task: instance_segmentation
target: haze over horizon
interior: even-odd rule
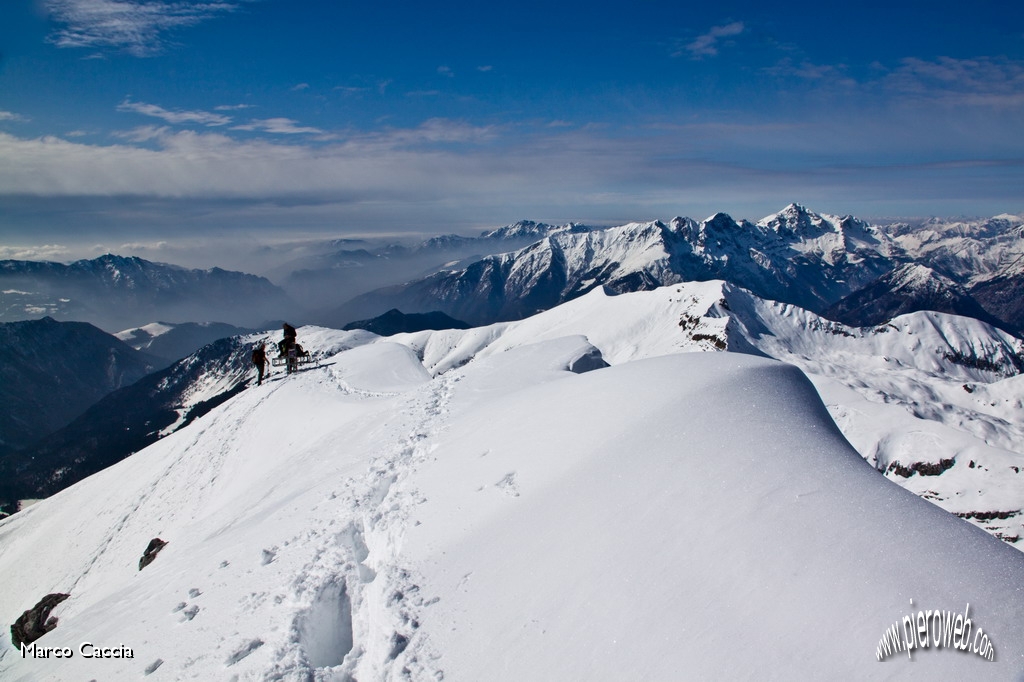
[[[690,7],[654,1],[619,12],[582,2],[481,7],[464,2],[429,8],[316,1],[294,5],[275,0],[158,3],[139,0],[40,0],[6,5],[0,42],[0,257],[63,260],[110,251],[164,261],[202,264],[204,244],[217,244],[206,260],[279,240],[348,235],[467,234],[521,220],[615,224],[683,215],[699,219],[719,211],[754,221],[795,201],[819,212],[874,217],[1024,214],[1024,7],[993,2],[832,7],[795,1],[769,8],[752,2]]]

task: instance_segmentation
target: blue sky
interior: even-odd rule
[[[868,217],[1024,213],[1024,4],[1008,2],[850,3],[667,3],[357,3],[338,0],[240,0],[155,2],[139,0],[7,0],[0,13],[0,256],[66,259],[92,249],[158,255],[159,245],[361,234],[471,232],[524,219],[612,223],[687,215],[699,219],[718,211],[755,220],[795,200],[821,212]]]

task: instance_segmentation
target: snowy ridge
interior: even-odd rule
[[[773,357],[797,365],[812,378],[844,432],[864,457],[891,478],[951,511],[968,516],[985,529],[1024,548],[1024,490],[1018,473],[1023,470],[1024,432],[1016,416],[1024,401],[1017,375],[1024,364],[1022,341],[976,321],[942,314],[916,313],[877,327],[855,328],[830,321],[795,306],[765,301],[731,285],[712,280],[620,295],[601,289],[525,320],[466,330],[430,331],[395,335],[388,340],[409,346],[434,376],[539,341],[579,336],[594,347],[593,355],[579,361],[582,368],[683,352],[729,350]],[[166,407],[176,416],[161,422],[163,435],[179,429],[204,410],[242,389],[251,376],[248,349],[258,341],[275,342],[278,335],[269,332],[237,339],[224,348],[211,348],[175,366],[165,378]],[[301,336],[325,354],[373,342],[379,338],[364,331],[351,334],[305,327]],[[134,430],[154,418],[145,415],[131,424]],[[82,433],[76,439],[94,438],[94,433]]]
[[[624,668],[645,679],[778,675],[782,677],[949,676],[1012,679],[1024,670],[1024,626],[1019,621],[1024,555],[884,480],[848,446],[805,377],[791,366],[739,353],[683,353],[634,361],[684,330],[674,320],[627,345],[623,328],[606,328],[607,355],[622,358],[616,366],[580,375],[565,370],[595,347],[577,334],[530,344],[515,344],[516,323],[494,327],[490,353],[465,351],[463,367],[434,376],[411,346],[430,354],[430,332],[353,347],[349,333],[303,328],[299,338],[327,355],[321,366],[250,389],[139,454],[0,523],[0,613],[19,613],[49,590],[73,594],[55,613],[61,621],[39,644],[77,647],[80,641],[133,647],[135,658],[115,661],[22,658],[5,643],[0,655],[3,679],[140,679],[619,679]],[[874,649],[884,630],[909,610],[908,601],[961,611],[965,602],[997,647],[996,663],[941,648],[878,664]],[[720,306],[721,282],[690,292],[678,288],[642,293],[634,303],[698,312],[705,302]],[[567,329],[590,315],[595,339],[599,302],[624,304],[631,298],[594,292],[561,320]],[[170,542],[142,573],[135,564],[150,537]],[[734,655],[740,634],[749,655]]]
[[[1024,405],[1024,385],[1018,377],[1024,365],[1024,341],[976,320],[937,313],[912,313],[877,327],[848,327],[792,305],[767,301],[720,281],[681,284],[652,291],[615,295],[601,289],[525,320],[472,329],[397,335],[389,339],[410,346],[434,375],[525,345],[572,335],[586,338],[610,365],[672,353],[727,350],[765,355],[799,366],[815,384],[843,431],[866,459],[893,480],[1024,549],[1024,431],[1016,415]],[[943,467],[939,474],[920,475]]]

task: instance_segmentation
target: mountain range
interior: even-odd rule
[[[479,258],[466,266],[440,270],[427,277],[364,294],[333,312],[337,326],[364,327],[386,335],[415,329],[465,326],[448,315],[480,325],[525,318],[600,288],[613,293],[651,290],[667,284],[718,277],[743,287],[760,299],[791,303],[827,319],[843,321],[849,327],[881,327],[893,317],[928,310],[969,317],[1014,331],[1015,325],[988,312],[972,293],[1012,285],[1021,262],[1022,220],[1008,215],[982,221],[929,221],[915,229],[909,225],[873,226],[857,218],[820,215],[794,203],[779,212],[752,224],[719,213],[700,223],[687,218],[602,228],[573,224],[559,226],[523,221],[471,237],[448,235],[427,240],[413,247],[388,246],[374,251],[360,250],[368,258],[410,263],[410,258],[430,259],[530,242],[525,248]],[[144,384],[94,411],[43,443],[32,442],[66,423],[109,391],[131,382],[81,392],[79,401],[64,401],[59,391],[36,393],[58,403],[64,420],[35,427],[29,435],[1,434],[22,449],[32,443],[31,465],[7,466],[20,497],[50,493],[100,465],[79,466],[98,457],[107,464],[141,448],[177,418],[187,400],[174,390],[165,391],[167,377],[184,371],[168,368],[171,373]],[[93,289],[113,292],[111,300],[178,300],[208,278],[247,282],[246,286],[271,286],[268,281],[218,270],[196,271],[109,256],[66,266],[6,262],[6,270],[42,272],[45,279],[93,280]],[[245,333],[245,329],[217,323],[154,323],[118,332],[118,336],[150,354],[150,367],[171,362],[218,338]],[[230,390],[238,390],[245,358],[213,360],[226,346],[222,344],[191,360],[183,374],[194,377],[196,367],[219,361],[235,368]],[[349,242],[338,242],[302,262],[352,253]],[[371,320],[350,322],[356,311],[374,311],[391,304],[402,306]],[[986,354],[949,348],[943,351],[968,362],[990,362]],[[447,310],[441,322],[423,322],[413,310]],[[52,410],[45,406],[27,412],[40,419]],[[11,381],[9,390],[25,393],[21,383]],[[190,381],[177,379],[172,384],[186,388]],[[120,417],[125,428],[114,428]]]
[[[1024,321],[1015,305],[1021,288],[1024,219],[1005,217],[972,223],[970,249],[957,248],[953,232],[966,229],[962,224],[933,223],[922,233],[907,231],[903,224],[888,229],[854,218],[818,214],[796,204],[752,224],[720,213],[700,222],[685,218],[596,229],[555,230],[521,250],[488,256],[467,265],[444,269],[425,277],[361,294],[318,319],[331,326],[350,318],[371,316],[394,306],[407,312],[441,311],[474,324],[522,318],[575,298],[601,285],[619,292],[643,290],[685,281],[723,279],[743,287],[764,298],[790,303],[853,324],[917,310],[933,308],[906,306],[908,300],[954,314],[974,312],[1008,330],[1020,332]],[[931,277],[906,277],[905,268],[916,263],[937,273]],[[869,313],[858,300],[873,300],[874,309]]]
[[[47,316],[60,320],[88,321],[105,330],[113,332],[144,325],[160,319],[182,322],[216,321],[242,325],[255,325],[281,317],[295,306],[283,291],[264,278],[217,268],[201,270],[151,262],[135,257],[108,255],[90,260],[81,260],[68,264],[28,261],[0,260],[0,322]]]
[[[1024,217],[1005,215],[982,220],[944,220],[876,225],[855,217],[818,214],[796,203],[754,223],[719,213],[701,221],[685,218],[602,227],[574,224],[558,225],[521,221],[474,236],[442,235],[410,245],[362,240],[335,240],[282,250],[283,259],[268,273],[283,289],[264,278],[217,269],[193,270],[114,255],[65,265],[11,260],[0,263],[0,320],[13,320],[50,315],[58,319],[86,319],[114,333],[164,320],[174,324],[224,322],[253,329],[277,318],[340,328],[354,321],[373,318],[395,308],[409,314],[439,311],[475,325],[522,318],[603,286],[622,292],[649,289],[682,281],[727,280],[768,299],[791,303],[849,324],[868,324],[906,312],[928,309],[977,317],[1019,334],[1024,328]],[[935,274],[907,276],[911,265],[921,266]]]
[[[312,252],[285,259],[265,274],[280,283],[296,301],[301,301],[307,312],[316,317],[337,306],[341,301],[377,288],[429,275],[444,267],[459,263],[469,263],[487,255],[521,248],[555,232],[590,229],[584,226],[573,224],[558,226],[530,221],[520,221],[513,224],[485,231],[476,236],[449,234],[437,236],[411,243],[363,240],[333,240],[318,248],[310,245],[305,249]],[[372,313],[372,317],[384,311],[378,310]]]
[[[390,313],[360,323],[381,333],[299,324],[298,339],[313,359],[289,375],[276,368],[257,387],[249,351],[281,339],[277,329],[221,338],[130,384],[126,358],[145,356],[99,330],[48,320],[4,325],[5,331],[45,329],[9,342],[34,353],[13,358],[19,371],[86,376],[83,366],[124,380],[68,424],[0,460],[0,479],[9,498],[46,497],[0,522],[0,611],[9,621],[49,599],[55,621],[36,646],[74,648],[75,656],[37,658],[0,635],[0,676],[4,679],[98,679],[455,680],[642,679],[827,678],[1020,679],[1024,671],[1020,584],[1024,577],[1024,345],[1011,303],[1020,281],[1021,220],[1014,217],[879,227],[854,218],[820,215],[795,204],[754,224],[725,216],[600,227],[522,223],[476,237],[445,237],[412,249],[420,259],[459,257],[424,267],[424,276],[366,293],[325,313],[341,319],[360,310]],[[936,633],[972,619],[975,650],[923,647],[912,629],[926,612],[947,618]],[[176,332],[177,322],[126,327],[120,336],[142,348]],[[471,329],[443,317],[444,330],[415,314],[433,309],[472,322]],[[122,654],[100,663],[81,654],[82,641]],[[494,250],[520,237],[528,244],[498,254]],[[396,248],[393,262],[415,263]]]

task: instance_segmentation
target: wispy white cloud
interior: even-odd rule
[[[167,33],[175,29],[191,26],[235,10],[241,5],[238,1],[222,0],[183,0],[168,2],[145,0],[44,0],[44,6],[55,21],[63,26],[49,38],[55,45],[67,48],[109,48],[122,49],[135,56],[148,56],[161,52],[167,45]]]
[[[140,126],[129,130],[112,133],[114,137],[137,143],[142,143],[163,138],[165,136],[171,133],[171,128],[167,126]]]
[[[675,57],[687,53],[693,58],[697,59],[718,55],[721,40],[742,34],[746,30],[743,22],[737,21],[725,25],[712,27],[709,31],[686,44],[683,49],[676,52]]]
[[[493,70],[493,66],[491,65],[481,65],[477,67],[476,67],[478,71],[486,73],[487,72],[489,72]]]
[[[437,74],[448,77],[454,77],[454,72],[449,66],[443,65],[437,67]]]
[[[324,131],[313,127],[299,126],[295,120],[279,117],[278,118],[260,119],[251,120],[249,123],[232,126],[231,130],[250,131],[259,131],[277,134],[324,134]]]
[[[123,143],[110,145],[89,144],[53,137],[23,139],[0,132],[0,195],[207,197],[250,197],[285,196],[297,193],[347,193],[361,189],[398,191],[416,175],[415,187],[426,187],[452,171],[445,168],[474,162],[457,160],[459,152],[450,150],[453,144],[484,145],[494,137],[495,130],[437,118],[414,128],[394,129],[352,136],[341,143],[309,145],[280,144],[261,139],[238,140],[220,133],[175,130],[168,127],[140,128],[122,136]],[[255,122],[252,129],[284,131],[304,130],[290,120]],[[320,132],[310,127],[303,132]]]
[[[160,119],[172,125],[195,124],[210,127],[226,126],[235,120],[229,115],[198,110],[169,110],[157,105],[126,100],[117,107],[119,111],[132,112]],[[289,135],[301,134],[327,136],[326,132],[316,127],[303,126],[293,119],[282,117],[274,117],[263,119],[252,119],[245,123],[238,123],[231,126],[229,130]],[[149,141],[165,135],[167,131],[166,127],[152,126],[142,126],[118,134],[121,138],[136,142]],[[250,105],[226,105],[215,108],[220,111],[228,111],[249,108]]]
[[[203,111],[168,110],[157,105],[126,100],[117,107],[118,111],[136,113],[147,116],[158,118],[172,124],[180,124],[191,123],[211,127],[227,125],[233,120],[230,116]]]
[[[145,251],[162,251],[167,249],[171,244],[166,241],[161,240],[153,242],[144,242],[140,241],[128,242],[119,245],[117,252],[119,253]]]
[[[499,131],[495,126],[476,126],[460,121],[433,117],[415,128],[388,130],[360,137],[364,142],[383,143],[389,147],[396,148],[405,145],[471,143],[480,144],[493,140]]]
[[[214,107],[215,111],[231,111],[248,109],[254,107],[254,105],[248,104],[236,104],[234,105],[221,105]]]
[[[934,60],[911,58],[903,59],[898,67],[884,75],[881,82],[887,89],[903,95],[955,104],[988,106],[1000,108],[1024,106],[1024,62],[1005,58],[982,57],[967,59],[941,57]]]
[[[771,76],[782,78],[793,77],[811,82],[827,82],[851,87],[857,84],[856,80],[846,75],[847,67],[842,64],[816,64],[804,59],[798,62],[789,57],[785,57],[772,66],[763,68],[762,72]]]
[[[310,88],[310,84],[304,82],[303,83],[299,83],[292,87],[291,90],[296,92],[306,90]]]
[[[6,121],[19,122],[24,122],[28,120],[27,118],[21,115],[12,112],[4,111],[0,111],[0,122]]]

